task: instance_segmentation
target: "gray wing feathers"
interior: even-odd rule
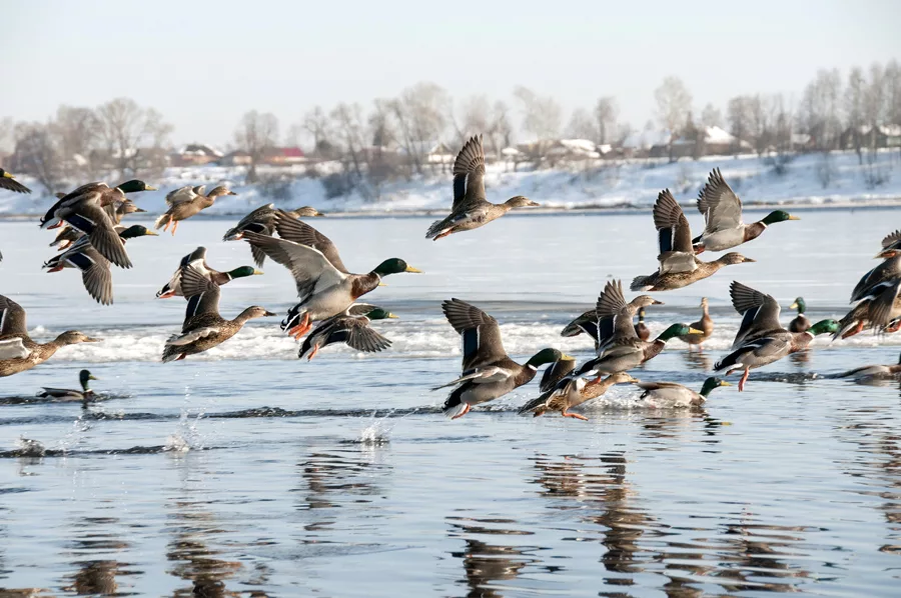
[[[699,212],[704,215],[706,224],[705,233],[713,233],[721,230],[739,227],[742,222],[742,205],[740,200],[723,178],[718,167],[710,173],[704,188],[700,191],[697,203]]]

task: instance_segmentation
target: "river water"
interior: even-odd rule
[[[179,330],[185,301],[153,299],[183,254],[204,244],[212,267],[224,270],[251,262],[244,243],[219,241],[231,220],[191,220],[175,235],[129,241],[134,270],[114,270],[115,305],[101,308],[86,295],[77,272],[41,272],[52,235],[29,222],[0,222],[0,291],[26,307],[31,335],[42,341],[72,327],[107,340],[69,348],[29,372],[0,379],[0,589],[31,591],[30,595],[267,596],[682,596],[787,594],[897,596],[901,581],[901,386],[897,380],[865,385],[828,376],[866,363],[896,363],[901,335],[878,338],[866,332],[847,341],[815,340],[812,350],[753,372],[745,393],[719,388],[701,411],[645,409],[634,387],[621,386],[583,409],[590,422],[555,417],[523,418],[515,410],[538,392],[535,382],[451,422],[440,413],[445,394],[427,390],[459,375],[459,339],[440,314],[439,301],[453,296],[473,302],[498,318],[508,353],[521,360],[547,345],[587,358],[592,348],[586,337],[560,338],[561,326],[593,303],[606,280],[653,272],[657,248],[650,214],[509,215],[485,228],[432,243],[422,238],[430,218],[325,218],[313,223],[334,240],[351,270],[365,272],[386,257],[399,256],[426,273],[395,275],[367,298],[401,316],[374,326],[394,343],[384,354],[363,356],[345,347],[327,347],[311,362],[296,360],[297,344],[279,331],[276,318],[256,320],[219,348],[177,363],[159,363],[164,339]],[[701,355],[674,340],[663,354],[633,373],[637,378],[674,381],[698,388],[735,333],[739,321],[727,298],[733,278],[774,295],[785,306],[803,294],[812,319],[843,315],[855,281],[872,266],[880,238],[898,226],[897,210],[804,210],[801,221],[776,225],[740,251],[758,262],[729,267],[704,282],[656,296],[667,304],[647,310],[651,331],[698,319],[700,297],[708,296],[717,329]],[[221,311],[227,318],[253,303],[281,313],[295,301],[292,279],[285,268],[267,261],[265,275],[234,281],[223,289]],[[34,399],[40,386],[77,387],[78,370],[88,367],[103,399],[84,411],[79,404]]]

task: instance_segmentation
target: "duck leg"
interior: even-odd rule
[[[746,368],[742,377],[739,382],[738,387],[738,388],[740,392],[744,390],[744,386],[748,379],[750,371],[750,368]]]
[[[171,233],[173,237],[174,236],[177,229],[178,223],[179,221],[175,220],[173,226]]]
[[[580,414],[574,413],[569,412],[567,407],[562,412],[562,416],[567,417],[569,417],[579,419],[584,421],[588,421],[588,418]]]
[[[451,419],[457,419],[463,416],[470,411],[471,407],[471,405],[467,403],[466,403],[463,410],[458,414],[452,417]]]
[[[320,347],[318,344],[314,345],[312,350],[308,357],[308,361],[312,360],[318,352]]]
[[[447,236],[453,233],[454,231],[453,229],[449,229],[437,235],[433,238],[433,241],[437,241],[439,239]]]
[[[299,324],[289,329],[288,334],[298,340],[306,334],[311,329],[312,325],[308,311],[306,312]]]
[[[842,339],[846,339],[859,333],[863,331],[864,325],[864,321],[860,320],[854,328],[842,335]]]

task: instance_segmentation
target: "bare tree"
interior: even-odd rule
[[[235,132],[235,141],[237,146],[248,153],[250,165],[246,178],[248,183],[258,182],[257,166],[264,159],[267,152],[276,146],[278,135],[278,120],[272,113],[260,113],[254,110],[246,113],[242,118]]]
[[[333,139],[333,131],[330,129],[332,124],[329,116],[322,107],[318,105],[304,114],[301,126],[313,138],[313,153],[318,157],[322,159],[334,159],[336,155]]]
[[[30,174],[35,177],[46,190],[48,195],[60,190],[63,180],[63,176],[58,151],[54,142],[54,137],[51,126],[36,122],[15,124],[15,144],[16,167],[21,171]]]
[[[489,151],[495,154],[496,158],[500,159],[502,150],[512,145],[513,127],[510,118],[510,110],[507,104],[502,101],[496,101],[492,107],[487,127],[485,134]]]
[[[128,98],[117,98],[99,107],[96,112],[101,138],[112,162],[121,177],[138,175],[143,170],[147,172],[160,170],[164,165],[162,148],[172,130],[172,126],[164,121],[162,115],[152,108],[141,108],[135,101]]]
[[[353,173],[355,181],[360,183],[364,178],[365,165],[362,153],[367,143],[368,132],[362,109],[359,104],[353,104],[339,103],[331,113],[335,131],[345,158],[345,168]]]
[[[863,137],[862,130],[864,126],[864,103],[866,92],[866,82],[861,67],[853,67],[849,73],[844,95],[844,108],[847,137],[846,142],[852,144],[858,156],[859,164],[863,165],[862,147]]]
[[[523,116],[522,129],[526,132],[534,136],[535,140],[533,158],[538,161],[543,159],[549,146],[549,141],[558,138],[562,124],[562,110],[559,104],[550,96],[539,96],[530,89],[521,86],[514,88],[514,97],[520,102]]]
[[[725,122],[721,111],[712,104],[708,103],[701,112],[701,124],[706,127],[717,127],[724,128]]]
[[[597,122],[597,142],[600,144],[606,144],[611,142],[616,133],[616,123],[618,115],[618,107],[615,98],[609,96],[599,98],[595,107],[595,118]]]
[[[735,139],[733,146],[733,153],[738,154],[741,149],[741,141],[747,138],[751,127],[748,119],[747,98],[744,96],[738,96],[730,99],[727,108],[727,116],[731,133]]]
[[[803,126],[812,137],[818,149],[826,151],[836,148],[839,140],[841,127],[840,115],[841,79],[838,69],[818,71],[816,78],[805,88],[799,114]]]
[[[13,119],[10,117],[5,117],[0,120],[0,152],[12,152],[15,146],[14,123]]]
[[[594,141],[598,136],[596,120],[589,111],[583,108],[576,108],[573,112],[568,123],[565,134],[570,138],[586,139]]]
[[[95,112],[89,108],[62,105],[58,108],[56,119],[52,126],[54,133],[57,137],[61,159],[62,169],[68,179],[78,179],[81,173],[87,174],[89,178],[95,179],[100,177],[100,162],[94,154],[102,137],[102,125]]]
[[[450,101],[447,91],[433,83],[420,83],[404,90],[392,104],[392,110],[396,119],[399,141],[406,152],[414,171],[418,174],[422,173],[426,155],[431,145],[438,141],[445,129],[447,109]]]
[[[871,148],[875,150],[876,146],[879,127],[883,122],[884,110],[885,106],[884,101],[884,72],[882,66],[875,62],[870,68],[869,79],[865,89],[863,104],[863,111],[864,123],[869,127],[869,143]]]
[[[884,72],[885,99],[886,105],[885,111],[887,124],[901,126],[901,66],[898,61],[893,59],[887,63]]]
[[[668,153],[670,162],[674,161],[673,148],[673,143],[685,125],[688,113],[691,107],[692,97],[682,81],[677,77],[670,76],[666,78],[654,93],[657,106],[657,114],[659,122],[669,131]]]

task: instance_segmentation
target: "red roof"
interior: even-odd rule
[[[303,151],[298,147],[284,147],[280,148],[274,148],[276,155],[280,155],[286,157],[296,158],[300,158],[304,157]]]

